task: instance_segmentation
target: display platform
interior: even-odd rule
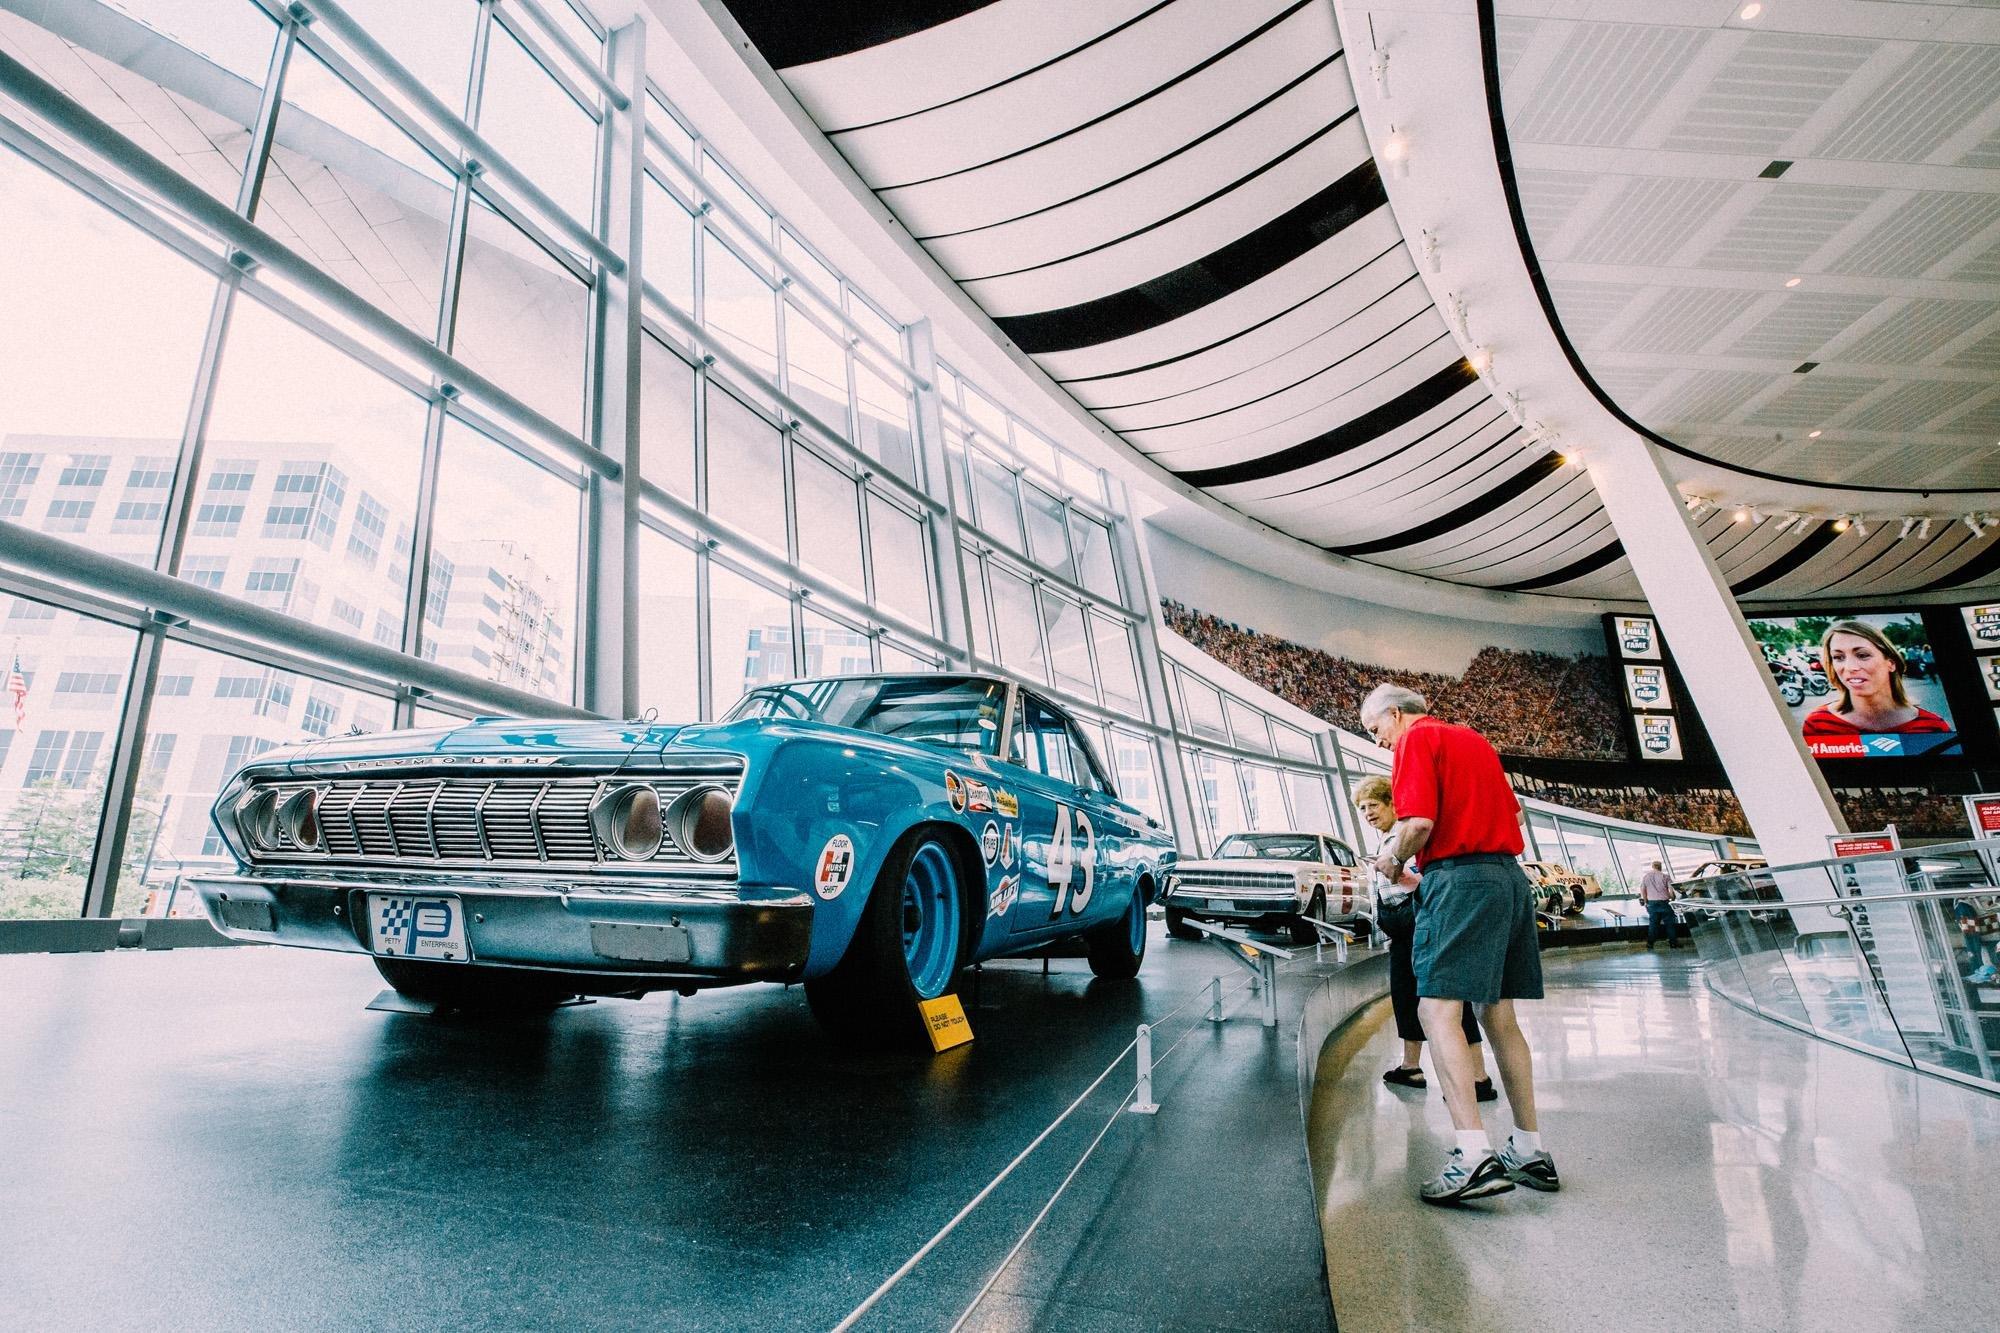
[[[756,1328],[832,1329],[1069,1106],[1146,1021],[1171,1011],[1215,975],[1234,988],[1242,975],[1210,945],[1167,940],[1158,923],[1138,982],[1097,982],[1080,959],[992,963],[963,989],[976,1041],[944,1055],[851,1053],[824,1038],[797,990],[763,987],[575,1007],[538,1020],[474,1020],[367,1012],[382,984],[365,959],[263,947],[0,957],[9,1018],[0,1027],[0,1287],[19,1326]],[[1132,1084],[1131,1059],[856,1327],[863,1329],[948,1329],[1108,1121],[1103,1142],[967,1323],[966,1328],[1331,1329],[1296,1079],[1296,1013],[1310,978],[1281,979],[1278,1028],[1262,1027],[1258,996],[1236,989],[1220,1025],[1204,1021],[1202,999],[1159,1026],[1154,1117],[1118,1112]],[[116,1280],[76,1281],[81,1249],[112,1257]]]

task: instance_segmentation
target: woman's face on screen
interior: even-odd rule
[[[1888,696],[1895,668],[1893,662],[1873,642],[1856,635],[1838,633],[1833,636],[1828,647],[1828,667],[1854,698]]]

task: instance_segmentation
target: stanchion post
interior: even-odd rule
[[[1210,1022],[1219,1023],[1223,1021],[1222,1006],[1221,978],[1217,976],[1212,978],[1210,985],[1211,1003],[1207,1017]]]
[[[1153,1099],[1152,1076],[1152,1030],[1150,1025],[1141,1023],[1137,1028],[1136,1056],[1137,1066],[1137,1086],[1134,1102],[1128,1109],[1130,1113],[1149,1115],[1156,1114],[1159,1108]]]

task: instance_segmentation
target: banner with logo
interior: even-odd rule
[[[1973,647],[1974,652],[2000,652],[2000,603],[1966,606],[1961,609]]]
[[[1644,616],[1614,616],[1613,631],[1621,656],[1628,659],[1659,660],[1661,654],[1656,623],[1653,618]]]
[[[1635,717],[1641,758],[1649,760],[1679,760],[1683,757],[1677,718],[1671,715],[1659,716],[1640,715]]]
[[[1644,710],[1668,710],[1674,706],[1669,692],[1664,666],[1626,664],[1623,669],[1628,701],[1633,708]]]

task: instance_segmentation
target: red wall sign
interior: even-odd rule
[[[1829,837],[1829,844],[1834,857],[1847,857],[1899,851],[1899,840],[1894,827],[1884,831]],[[1996,804],[1995,816],[2000,818],[2000,804]]]
[[[1972,796],[1965,799],[1974,837],[1986,837],[2000,834],[2000,796]]]

